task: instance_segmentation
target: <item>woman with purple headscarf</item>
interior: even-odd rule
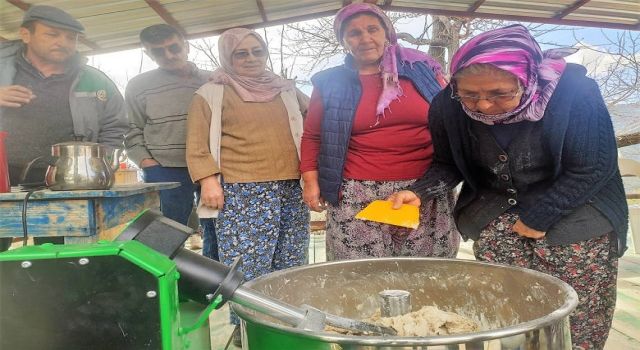
[[[460,239],[451,215],[454,201],[451,192],[444,193],[424,205],[420,212],[420,225],[416,230],[354,219],[355,215],[372,201],[406,188],[422,175],[431,164],[433,151],[427,118],[430,101],[442,88],[444,81],[438,64],[429,56],[419,51],[401,47],[389,18],[375,5],[364,3],[348,5],[337,13],[334,24],[335,35],[348,53],[344,64],[316,74],[312,79],[314,87],[302,140],[301,170],[304,181],[304,200],[312,210],[321,211],[327,207],[326,246],[328,260],[332,260],[395,256],[423,256],[456,257]]]
[[[464,181],[454,212],[458,228],[464,239],[473,239],[475,259],[524,267],[548,273],[569,283],[578,293],[579,305],[570,317],[573,349],[602,349],[608,336],[616,301],[617,258],[625,251],[628,211],[623,187],[617,164],[617,150],[611,120],[596,83],[585,75],[585,67],[566,63],[563,58],[572,50],[552,50],[543,52],[524,26],[514,25],[481,34],[463,45],[454,56],[451,63],[452,82],[435,98],[430,113],[430,123],[435,149],[434,163],[427,173],[408,190],[390,196],[397,208],[402,202],[416,205]]]
[[[197,209],[200,218],[216,217],[216,231],[220,261],[230,266],[240,256],[243,262],[241,269],[247,281],[273,271],[304,264],[307,260],[309,237],[309,212],[302,200],[299,168],[299,152],[303,121],[302,112],[306,110],[308,99],[297,90],[292,81],[286,80],[266,69],[268,54],[267,45],[257,32],[243,28],[226,30],[219,38],[219,55],[221,67],[214,72],[209,82],[196,91],[187,118],[187,164],[192,180],[201,185],[201,199]],[[233,336],[234,344],[240,346],[241,340],[238,326]],[[239,325],[238,316],[232,315],[231,323]]]

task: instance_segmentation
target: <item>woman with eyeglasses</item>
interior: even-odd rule
[[[395,191],[406,188],[422,175],[431,165],[433,150],[427,117],[432,98],[442,89],[444,82],[440,67],[431,57],[419,51],[401,47],[391,22],[379,7],[366,3],[357,3],[345,7],[337,13],[334,24],[335,35],[348,52],[343,65],[320,72],[312,78],[314,88],[303,134],[301,170],[304,181],[304,200],[311,209],[317,211],[327,210],[326,246],[327,260],[334,260],[396,256],[419,256],[456,257],[460,238],[451,217],[454,201],[451,191],[445,191],[422,206],[420,212],[420,223],[417,230],[355,219],[356,214],[374,200],[386,197]]]
[[[201,199],[198,210],[199,217],[217,217],[216,226],[220,261],[230,266],[237,257],[242,257],[242,270],[247,281],[273,271],[300,265],[306,262],[309,237],[309,212],[302,200],[299,167],[299,150],[303,121],[302,113],[306,111],[307,99],[296,89],[293,81],[283,79],[265,68],[268,54],[266,42],[254,31],[242,28],[226,30],[219,38],[219,55],[221,67],[214,72],[210,81],[196,92],[189,111],[187,125],[187,163],[192,180],[201,184]],[[232,315],[232,323],[239,324],[238,318]],[[240,339],[237,331],[234,340],[237,345]]]
[[[608,336],[616,301],[616,280],[618,259],[626,248],[627,221],[628,211],[623,187],[617,164],[617,150],[611,120],[596,83],[586,76],[585,67],[566,63],[563,57],[575,51],[555,49],[543,52],[524,26],[514,25],[481,34],[464,44],[452,58],[451,67],[452,80],[445,90],[435,97],[430,113],[430,124],[435,150],[434,163],[424,176],[407,190],[390,196],[397,208],[402,203],[418,205],[464,181],[454,212],[457,226],[464,238],[474,240],[475,259],[529,268],[547,273],[568,282],[578,293],[579,305],[570,317],[573,349],[602,349]]]

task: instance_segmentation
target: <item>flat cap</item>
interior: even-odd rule
[[[40,21],[47,25],[80,33],[83,33],[85,28],[82,24],[66,12],[56,7],[45,5],[33,5],[25,12],[22,24],[33,21]]]

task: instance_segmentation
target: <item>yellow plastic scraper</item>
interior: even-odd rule
[[[419,226],[419,208],[412,205],[403,204],[400,209],[392,209],[392,202],[384,200],[375,200],[360,212],[356,214],[355,218],[359,219],[373,221],[398,226],[415,229]]]

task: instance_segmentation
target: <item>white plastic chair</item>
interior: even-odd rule
[[[618,161],[619,168],[622,176],[633,176],[640,177],[640,162],[636,161],[637,160],[623,158],[619,158]]]
[[[629,245],[633,247],[636,254],[640,254],[640,204],[628,204],[629,212],[629,220],[631,231],[631,238],[632,242]],[[622,176],[629,176],[640,177],[640,162],[632,159],[618,158],[618,163],[620,170]]]

